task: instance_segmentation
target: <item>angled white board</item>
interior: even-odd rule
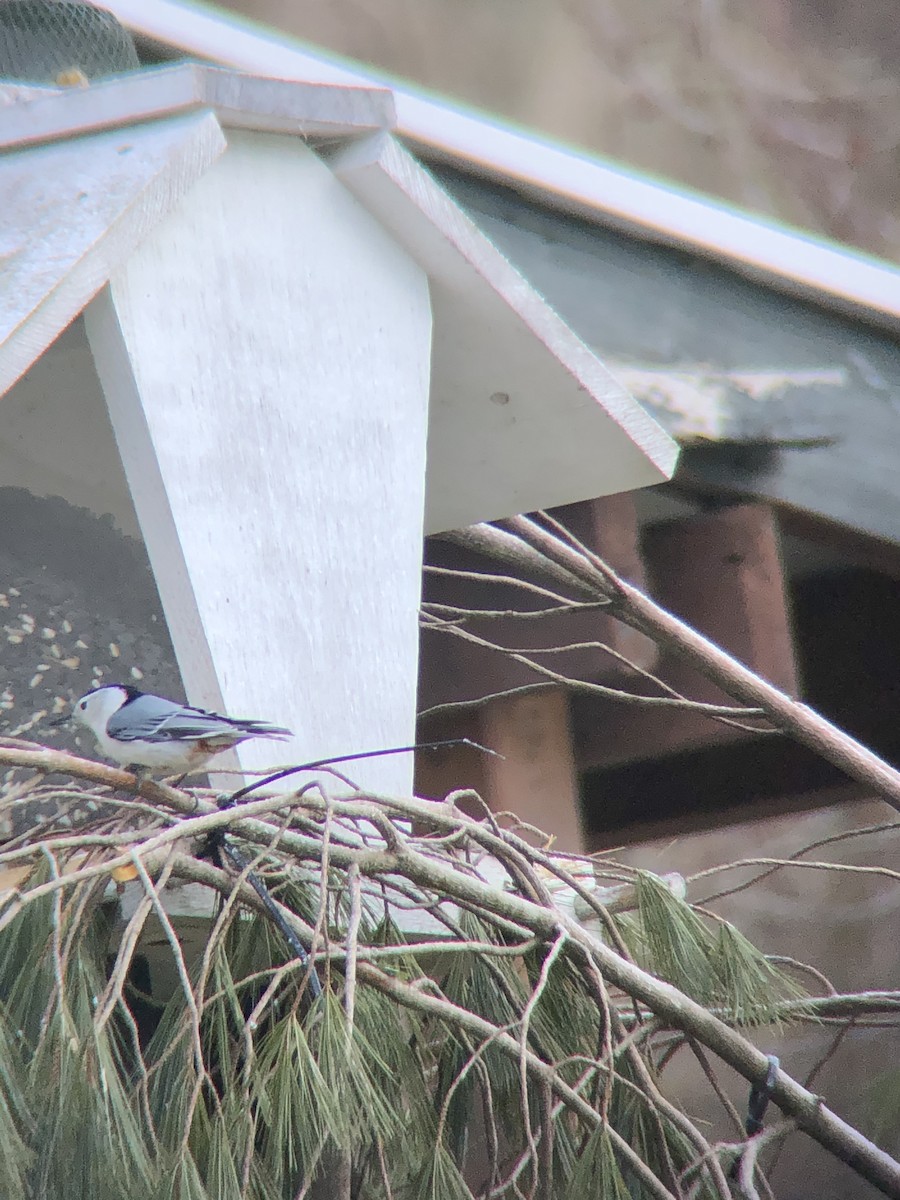
[[[171,0],[105,0],[105,4],[128,28],[171,48],[240,68],[310,81],[392,87],[396,102],[398,135],[416,149],[530,194],[541,203],[638,236],[701,253],[786,292],[878,321],[895,331],[900,323],[900,271],[895,265],[798,230],[747,213],[700,194],[660,181],[598,157],[513,128],[489,115],[432,96],[357,64],[274,31],[269,32],[230,12],[226,18],[211,7]]]
[[[213,114],[195,113],[132,128],[28,148],[0,156],[0,264],[3,276],[0,291],[0,397],[79,313],[146,234],[170,212],[225,149],[225,138]]]
[[[425,528],[432,532],[649,485],[668,479],[674,468],[678,447],[416,160],[391,135],[375,135],[339,151],[331,161],[336,174],[422,266],[430,280],[435,323]]]
[[[93,83],[89,88],[58,90],[45,87],[15,87],[14,102],[4,109],[0,121],[0,149],[23,146],[203,110],[213,109],[224,126],[293,133],[311,142],[351,137],[392,126],[395,119],[393,97],[388,90],[366,87],[334,86],[266,78],[197,63],[186,62],[157,68],[146,68]]]

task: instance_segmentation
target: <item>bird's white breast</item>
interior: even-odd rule
[[[98,744],[105,755],[124,766],[139,765],[158,773],[178,774],[201,769],[214,755],[229,747],[221,746],[212,751],[195,741],[187,742],[170,741],[164,742],[152,742],[139,739],[124,742],[111,738],[104,729],[96,734]]]

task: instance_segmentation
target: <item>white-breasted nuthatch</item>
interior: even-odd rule
[[[198,771],[215,755],[251,738],[283,738],[291,736],[291,731],[257,720],[234,719],[162,698],[125,685],[105,685],[85,694],[75,702],[72,719],[91,730],[103,754],[124,766],[141,766],[154,772],[174,775]]]

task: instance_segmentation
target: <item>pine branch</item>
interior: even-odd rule
[[[493,820],[468,818],[451,805],[406,797],[326,796],[319,788],[250,800],[224,812],[209,790],[190,794],[56,751],[0,747],[0,764],[79,777],[99,803],[115,805],[114,791],[139,796],[160,815],[161,825],[147,825],[145,811],[122,801],[137,826],[120,832],[69,831],[15,849],[2,856],[17,868],[51,861],[51,876],[24,882],[3,895],[0,922],[6,940],[39,912],[55,913],[51,984],[58,998],[66,992],[78,925],[90,911],[89,898],[114,865],[136,864],[148,898],[158,913],[161,901],[159,871],[212,888],[232,904],[236,888],[241,907],[268,917],[272,911],[246,881],[178,848],[224,829],[254,856],[254,870],[275,870],[271,905],[305,950],[314,946],[314,909],[304,918],[278,878],[318,881],[331,930],[327,946],[316,946],[315,960],[335,967],[328,989],[352,981],[342,1020],[365,1037],[365,996],[377,994],[406,1012],[480,1044],[525,1075],[525,1094],[547,1087],[576,1120],[606,1136],[614,1162],[654,1197],[670,1197],[672,1165],[652,1167],[604,1112],[606,1088],[636,1088],[648,1121],[645,1132],[666,1162],[670,1137],[684,1135],[710,1186],[721,1196],[721,1180],[700,1131],[678,1119],[655,1083],[638,1069],[623,1083],[619,1062],[634,1038],[653,1038],[660,1029],[677,1029],[756,1085],[768,1074],[768,1059],[728,1020],[727,1004],[717,1013],[639,965],[558,907],[544,881],[548,876],[590,899],[592,893],[572,871],[572,859],[535,848]],[[446,962],[482,963],[490,987],[480,1002],[500,1007],[492,1015],[448,995],[406,966],[427,950],[405,946],[401,937],[372,943],[371,913],[378,896],[442,916],[453,948]],[[776,1072],[770,1098],[800,1128],[888,1196],[900,1196],[900,1166],[783,1070]],[[205,1060],[206,1010],[225,1003],[236,981],[206,997],[196,994],[188,1023],[193,1047],[180,1088],[190,1100],[176,1112],[185,1138],[195,1138],[215,1074]],[[591,1022],[609,1030],[606,1051],[578,1052],[586,1067],[579,1083],[557,1063],[552,1039],[577,1030],[577,1005],[591,1005]],[[895,1013],[898,1002],[893,992],[805,1001],[800,1015],[859,1016],[865,1012]],[[123,1004],[127,950],[119,958],[94,1037],[109,1036],[111,1006]],[[615,987],[655,1019],[649,1026],[624,1029],[606,992]],[[521,962],[537,962],[532,987],[519,997],[521,975],[504,973],[510,935]],[[545,1005],[561,1003],[554,996],[562,978],[577,983],[576,992],[562,1003],[567,1019],[562,1027],[548,1026]],[[508,882],[502,889],[483,880],[471,864],[481,853],[504,865]],[[303,969],[299,962],[281,975],[253,1022],[257,1029],[284,986],[294,986]],[[545,1177],[550,1167],[536,1131],[525,1149]],[[584,1092],[592,1079],[606,1080],[596,1104]],[[194,987],[185,962],[178,967],[183,992]],[[341,894],[349,898],[342,918],[333,905]],[[326,1108],[322,1119],[340,1124],[340,1115]],[[472,936],[462,928],[466,920],[477,922]],[[668,921],[664,903],[653,920]],[[21,945],[42,945],[31,933]],[[441,937],[435,936],[433,953],[441,955]],[[328,868],[321,869],[326,833]],[[448,918],[447,905],[455,905],[459,916]],[[174,930],[163,922],[174,951]],[[9,965],[3,978],[19,979]],[[485,952],[496,938],[497,954]],[[137,944],[137,924],[128,945]]]

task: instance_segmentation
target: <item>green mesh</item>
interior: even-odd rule
[[[79,72],[89,80],[134,69],[140,65],[132,37],[111,13],[74,0],[0,0],[0,79],[53,85],[70,74]]]

